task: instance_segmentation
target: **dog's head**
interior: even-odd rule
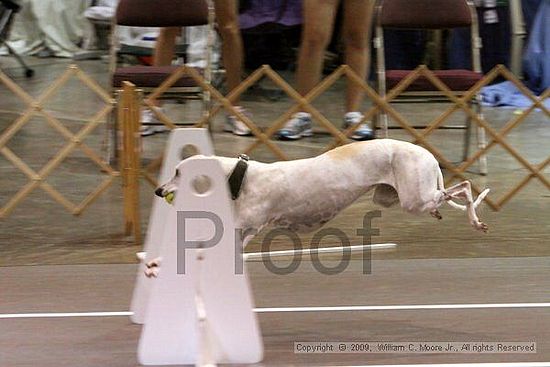
[[[176,167],[174,175],[170,180],[159,187],[155,190],[155,194],[160,197],[165,199],[170,204],[172,204],[175,198],[180,182],[183,173],[182,165],[185,160],[182,160]],[[218,159],[222,167],[224,173],[228,178],[230,173],[234,168],[237,162],[237,158],[231,158],[211,156],[195,155],[192,159],[214,158]],[[202,176],[197,178],[196,187],[200,193],[200,189],[209,186],[207,177]]]
[[[170,205],[175,198],[176,192],[179,185],[179,181],[181,176],[180,162],[175,170],[174,176],[167,182],[163,184],[155,190],[155,195],[165,199]]]

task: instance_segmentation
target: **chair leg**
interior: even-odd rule
[[[471,117],[467,116],[466,118],[465,127],[464,143],[463,150],[463,155],[462,160],[463,162],[467,160],[469,156],[469,153],[471,141],[471,133],[472,121]],[[471,107],[472,103],[470,101],[469,103],[469,107]]]
[[[388,117],[384,110],[378,114],[376,116],[375,121],[375,126],[373,126],[373,129],[377,138],[388,138]]]
[[[107,117],[102,145],[102,148],[105,153],[105,161],[109,163],[112,167],[117,165],[118,153],[117,148],[118,150],[117,117],[116,105],[115,108]]]
[[[0,45],[5,45],[8,50],[9,54],[11,54],[24,69],[25,71],[25,76],[29,78],[33,76],[34,74],[34,70],[30,68],[17,52],[16,53],[9,44],[3,40],[0,43]]]
[[[486,132],[484,128],[477,125],[476,134],[478,149],[483,149],[487,146],[486,136]],[[480,156],[479,161],[480,175],[488,175],[488,166],[486,153]],[[483,119],[482,105],[481,96],[477,94],[475,104],[476,102],[476,113],[479,119]]]
[[[379,137],[378,136],[377,130],[380,124],[379,125],[380,116],[380,112],[374,114],[372,119],[371,126],[375,138]]]

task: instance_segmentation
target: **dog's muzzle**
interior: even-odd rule
[[[165,190],[161,187],[160,187],[155,190],[155,195],[157,195],[157,196],[165,199],[165,200],[168,204],[172,204],[175,198],[175,192],[165,192]]]

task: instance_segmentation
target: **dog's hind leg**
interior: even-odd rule
[[[451,204],[453,198],[466,200],[466,209],[470,223],[476,229],[487,233],[488,226],[479,219],[476,213],[475,209],[478,203],[474,202],[472,193],[471,189],[471,185],[469,181],[464,181],[445,190],[445,199],[453,206],[455,206]],[[487,194],[484,192],[483,198]]]

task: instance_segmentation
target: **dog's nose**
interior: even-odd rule
[[[163,188],[160,187],[155,190],[155,195],[156,195],[162,198],[163,196],[164,198],[163,191],[164,191]]]

